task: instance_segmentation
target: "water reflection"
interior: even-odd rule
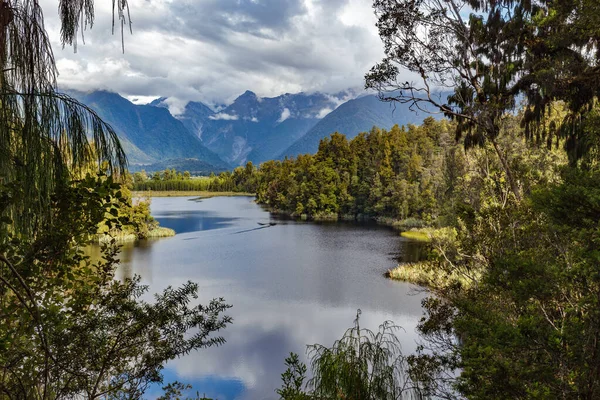
[[[412,251],[394,231],[371,224],[313,224],[278,219],[276,225],[269,225],[272,217],[253,203],[250,198],[214,198],[197,203],[184,198],[155,198],[152,204],[152,212],[163,225],[178,230],[178,236],[124,248],[120,273],[127,277],[138,273],[154,293],[170,285],[176,286],[190,280],[200,283],[200,302],[206,302],[214,297],[223,297],[234,306],[229,312],[235,322],[222,333],[228,341],[223,347],[203,350],[169,363],[165,377],[191,383],[200,394],[223,400],[277,398],[274,389],[280,386],[285,357],[292,351],[303,355],[307,344],[320,343],[330,345],[351,325],[357,309],[363,309],[361,325],[374,330],[385,320],[392,320],[406,329],[400,337],[405,352],[413,352],[417,338],[414,328],[421,315],[421,294],[415,293],[413,286],[384,279],[383,273],[396,264],[394,258]]]

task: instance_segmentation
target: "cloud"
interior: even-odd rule
[[[282,122],[289,118],[291,115],[291,113],[289,109],[288,108],[284,108],[280,117],[277,122],[281,123]]]
[[[172,115],[177,116],[183,114],[185,110],[185,107],[187,103],[188,102],[182,99],[173,97],[174,98],[166,98],[164,101],[167,105]]]
[[[209,115],[209,119],[214,120],[226,120],[230,121],[234,120],[238,120],[240,118],[236,115],[232,115],[224,113],[217,113],[217,114],[210,116]]]
[[[140,105],[144,105],[149,103],[156,99],[156,96],[127,96],[127,99],[133,103],[136,104]]]
[[[96,19],[93,29],[85,32],[86,45],[79,45],[76,55],[71,48],[60,49],[60,31],[55,0],[40,0],[60,71],[59,84],[63,87],[81,90],[108,89],[129,97],[163,96],[185,102],[192,100],[212,105],[227,103],[248,88],[261,97],[274,97],[283,93],[312,92],[336,93],[350,87],[363,88],[364,73],[383,57],[383,48],[375,26],[376,20],[368,0],[130,0],[133,35],[125,33],[125,53],[122,55],[120,34],[111,35],[111,2],[95,2]]]
[[[258,117],[253,117],[249,120],[252,122],[258,123],[260,121],[256,118]]]
[[[317,114],[316,118],[321,119],[323,118],[333,111],[331,108],[322,108],[318,114]]]

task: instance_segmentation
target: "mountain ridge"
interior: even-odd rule
[[[72,91],[68,93],[97,112],[99,116],[111,125],[122,142],[131,165],[138,165],[150,164],[170,159],[187,158],[197,159],[213,166],[215,170],[223,170],[231,167],[203,145],[199,139],[188,131],[181,121],[173,117],[167,108],[147,104],[138,106],[116,93],[103,90],[90,92],[82,92]]]
[[[306,153],[316,153],[320,140],[336,132],[346,135],[349,140],[362,132],[369,131],[375,126],[385,129],[389,129],[396,125],[417,124],[431,114],[424,113],[417,113],[411,110],[408,104],[394,104],[383,102],[375,95],[370,94],[347,101],[320,120],[313,128],[280,154],[277,158],[291,157]]]
[[[315,93],[282,94],[276,97],[260,97],[248,89],[230,104],[216,110],[201,102],[189,101],[179,115],[171,115],[168,98],[160,97],[145,105],[137,105],[116,93],[101,90],[85,93],[69,91],[74,97],[92,108],[115,129],[129,158],[132,169],[173,168],[188,167],[198,173],[206,173],[227,170],[250,161],[256,164],[273,159],[279,159],[317,151],[320,140],[335,132],[344,133],[350,140],[360,132],[369,131],[373,126],[388,129],[397,124],[420,123],[429,113],[417,114],[410,110],[408,105],[384,103],[376,95],[364,94],[357,97],[355,92],[348,91],[335,94]]]

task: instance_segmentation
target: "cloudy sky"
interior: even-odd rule
[[[59,83],[61,87],[83,90],[106,89],[143,101],[161,96],[172,97],[173,107],[193,99],[213,104],[227,103],[248,89],[262,96],[275,96],[286,93],[321,91],[331,93],[345,89],[362,87],[364,73],[384,55],[375,25],[376,20],[371,8],[371,0],[130,0],[133,34],[125,33],[125,54],[121,54],[121,34],[111,35],[111,0],[95,0],[96,18],[93,29],[85,32],[85,45],[79,44],[77,54],[69,47],[60,47],[56,0],[42,0],[47,28],[52,41],[60,74]]]

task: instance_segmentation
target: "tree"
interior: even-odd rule
[[[232,321],[222,314],[229,306],[221,299],[215,299],[207,305],[190,305],[197,296],[197,285],[189,282],[179,288],[168,288],[150,303],[141,300],[141,296],[149,289],[136,278],[121,281],[114,279],[118,249],[114,242],[104,247],[101,259],[93,261],[81,248],[90,245],[100,224],[118,225],[124,221],[116,211],[126,199],[115,193],[118,187],[112,180],[88,176],[83,180],[59,186],[53,197],[52,208],[53,220],[32,238],[12,233],[5,224],[0,225],[0,234],[7,240],[0,242],[0,398],[55,399],[80,398],[139,398],[150,384],[163,381],[161,371],[167,361],[198,349],[224,343],[224,338],[212,335]]]
[[[32,233],[48,218],[51,194],[58,182],[69,175],[69,171],[84,167],[94,160],[99,164],[105,160],[112,171],[123,171],[126,164],[125,155],[113,129],[99,118],[91,109],[72,98],[56,91],[56,80],[57,72],[51,47],[44,27],[42,11],[37,0],[1,0],[0,8],[0,178],[5,183],[27,181],[26,185],[14,185],[12,194],[21,200],[5,211],[14,222],[14,228],[25,233]],[[76,45],[79,29],[93,26],[93,1],[59,0],[62,45]],[[120,0],[113,3],[122,27],[128,23],[126,0]]]
[[[600,90],[600,70],[597,66],[600,54],[598,46],[599,31],[598,24],[594,24],[599,6],[596,1],[541,1],[537,2],[513,0],[504,1],[486,0],[375,0],[373,6],[378,17],[377,25],[385,48],[385,58],[366,75],[366,87],[377,90],[382,100],[409,103],[412,107],[431,112],[440,112],[456,121],[456,136],[463,139],[466,148],[490,142],[502,164],[513,193],[519,199],[521,195],[518,184],[497,139],[500,134],[503,120],[514,109],[518,96],[524,96],[526,112],[523,120],[527,137],[537,128],[556,100],[566,100],[572,112],[565,122],[569,122],[571,142],[576,142],[580,113],[592,107]],[[402,80],[401,75],[404,69],[418,75],[419,82]],[[442,100],[442,91],[453,92],[446,100]],[[540,130],[551,141],[552,132]]]
[[[312,378],[306,382],[306,366],[299,360],[297,355],[293,353],[286,360],[287,370],[282,375],[283,387],[276,391],[283,400],[328,399],[395,400],[406,398],[419,398],[409,378],[405,373],[405,358],[401,353],[399,341],[395,332],[401,329],[390,321],[383,322],[377,333],[360,327],[359,320],[361,311],[358,310],[354,326],[346,331],[342,338],[329,347],[317,344],[308,347],[308,352],[311,359]]]

